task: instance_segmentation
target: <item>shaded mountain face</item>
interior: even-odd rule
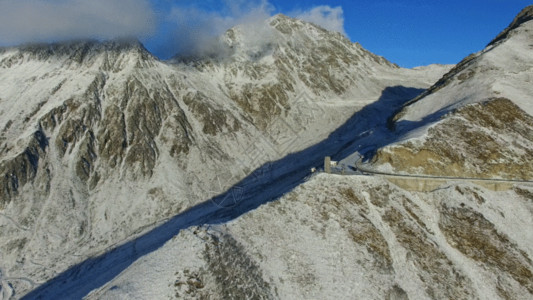
[[[471,55],[460,63],[433,86],[420,96],[408,103],[401,111],[391,118],[391,124],[399,135],[404,135],[401,141],[380,150],[372,161],[383,169],[435,175],[462,175],[472,177],[531,180],[533,176],[532,154],[533,138],[530,132],[533,124],[533,89],[531,83],[533,76],[532,35],[533,23],[531,17],[532,7],[528,7],[521,12],[509,27],[505,30],[481,52]]]
[[[343,36],[328,32],[314,25],[278,15],[264,23],[265,39],[252,41],[245,28],[235,27],[220,38],[226,55],[168,62],[159,61],[136,42],[80,42],[7,48],[0,51],[0,271],[3,291],[13,291],[21,295],[73,264],[115,245],[122,240],[188,208],[221,193],[265,163],[319,142],[362,107],[378,99],[384,89],[390,86],[426,88],[447,70],[449,66],[435,66],[414,70],[402,69],[350,42]]]

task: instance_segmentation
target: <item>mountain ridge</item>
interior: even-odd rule
[[[515,18],[508,27],[501,32],[495,39],[490,42],[487,46],[491,46],[502,40],[506,39],[511,32],[522,24],[531,20],[533,20],[533,6],[529,6],[525,8],[515,17]]]

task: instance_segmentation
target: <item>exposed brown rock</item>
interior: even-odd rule
[[[454,208],[443,205],[439,226],[451,245],[455,247],[465,255],[476,261],[483,263],[491,267],[500,272],[506,272],[516,281],[533,293],[533,265],[530,259],[511,242],[508,237],[498,232],[492,223],[487,220],[483,215],[468,208]]]
[[[378,164],[389,163],[397,171],[443,176],[486,178],[499,178],[529,180],[533,179],[533,151],[530,146],[533,142],[533,118],[523,111],[510,100],[501,98],[464,107],[458,110],[433,127],[429,129],[427,138],[422,145],[416,145],[412,142],[408,141],[402,144],[380,149],[373,159],[373,163]],[[502,138],[504,136],[511,137],[514,143],[509,145],[508,141]]]

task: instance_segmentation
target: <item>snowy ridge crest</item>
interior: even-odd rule
[[[527,22],[533,20],[533,5],[532,5],[523,9],[515,18],[512,23],[493,40],[487,45],[490,46],[495,44],[505,39],[510,35],[512,31],[522,25],[522,24]]]

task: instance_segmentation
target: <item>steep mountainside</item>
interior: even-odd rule
[[[320,174],[277,201],[266,205],[226,225],[197,227],[184,230],[160,249],[137,261],[119,276],[91,294],[88,299],[146,298],[217,299],[255,297],[262,299],[347,299],[355,297],[362,299],[529,299],[533,293],[533,236],[530,230],[515,230],[533,226],[533,189],[518,187],[511,191],[495,193],[470,184],[455,184],[427,193],[407,192],[379,178],[363,176],[344,176]]]
[[[341,35],[328,32],[314,25],[280,15],[267,20],[262,29],[265,34],[260,41],[253,40],[247,28],[239,27],[230,30],[220,39],[222,55],[182,59],[169,62],[158,61],[137,42],[79,42],[0,49],[0,281],[3,294],[20,296],[75,263],[97,254],[167,218],[223,192],[261,165],[321,141],[365,105],[377,101],[387,87],[426,88],[447,70],[449,66],[434,66],[412,70],[402,69],[352,43]]]
[[[404,135],[399,142],[378,151],[373,162],[384,170],[391,170],[423,174],[531,180],[533,176],[533,137],[531,130],[533,123],[533,86],[531,82],[533,75],[533,32],[533,7],[528,7],[519,14],[513,23],[482,51],[466,58],[426,92],[406,105],[402,110],[391,119],[391,126],[395,128],[399,135]]]
[[[317,174],[282,197],[226,224],[194,227],[183,230],[159,249],[139,259],[119,275],[88,295],[87,299],[146,298],[216,299],[238,298],[285,299],[531,299],[533,295],[533,216],[533,185],[531,181],[532,115],[530,78],[533,74],[531,6],[517,17],[515,22],[485,50],[466,59],[423,94],[408,103],[390,116],[382,114],[383,124],[355,129],[353,143],[364,155],[380,147],[373,159],[374,166],[386,171],[469,177],[498,177],[530,180],[530,182],[512,182],[509,190],[496,192],[457,178],[442,182],[441,186],[429,192],[406,191],[379,176]],[[396,144],[380,148],[390,137]],[[410,178],[416,183],[420,178]]]

